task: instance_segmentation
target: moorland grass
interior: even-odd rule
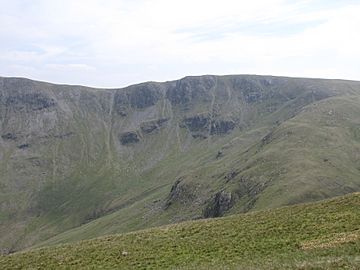
[[[192,221],[124,234],[107,236],[90,240],[30,250],[0,257],[0,264],[2,269],[196,269],[360,269],[360,192],[312,204],[305,204],[214,219]]]

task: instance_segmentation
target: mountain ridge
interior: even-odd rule
[[[355,117],[360,111],[360,82],[339,80],[311,79],[250,75],[229,75],[219,76],[208,75],[186,77],[179,80],[164,82],[148,82],[117,89],[101,89],[69,85],[59,85],[22,79],[0,78],[0,148],[1,152],[0,163],[0,246],[10,252],[42,242],[70,229],[79,230],[74,239],[84,239],[108,233],[123,232],[185,220],[224,215],[326,198],[360,190],[359,175],[359,122]]]
[[[114,90],[123,89],[132,86],[137,86],[142,84],[153,83],[162,83],[173,82],[184,79],[189,78],[196,78],[208,76],[219,77],[237,77],[241,76],[248,77],[261,77],[276,78],[293,79],[314,80],[335,81],[352,82],[356,83],[360,81],[360,80],[339,78],[327,78],[317,77],[287,76],[264,74],[253,74],[249,73],[247,74],[243,73],[238,74],[234,73],[235,74],[224,74],[220,75],[216,74],[187,75],[178,79],[160,80],[152,80],[140,82],[136,82],[126,85],[118,87],[116,86],[112,87],[92,86],[93,85],[78,84],[76,83],[72,84],[57,82],[53,82],[49,80],[36,79],[32,79],[28,77],[22,76],[0,76],[1,79],[13,79],[28,80],[34,82],[44,83],[49,84],[61,86],[83,87],[87,88],[105,90]]]

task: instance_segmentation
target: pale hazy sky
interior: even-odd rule
[[[0,76],[18,76],[60,83],[80,84],[103,87],[118,87],[149,80],[161,81],[175,79],[188,75],[215,74],[263,74],[305,77],[340,78],[360,80],[360,1],[312,0],[290,1],[280,0],[252,1],[226,0],[216,1],[206,0],[58,0],[0,0]]]

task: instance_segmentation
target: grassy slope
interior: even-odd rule
[[[316,203],[299,205],[220,218],[187,222],[120,235],[111,235],[91,240],[16,253],[12,255],[0,257],[0,263],[4,269],[50,269],[54,268],[71,269],[90,269],[94,268],[111,269],[117,268],[158,269],[217,269],[221,268],[270,269],[342,269],[358,269],[360,265],[360,193],[356,193]]]
[[[281,125],[272,132],[268,143],[257,148],[259,152],[256,157],[261,158],[268,163],[272,160],[275,165],[269,171],[278,171],[276,182],[267,189],[257,203],[256,208],[261,209],[265,206],[275,206],[310,201],[342,194],[357,190],[360,186],[359,177],[360,160],[358,155],[360,148],[360,139],[355,135],[360,126],[360,119],[355,116],[360,114],[360,101],[359,96],[346,96],[329,98],[305,107],[298,115]],[[276,194],[284,194],[278,198]]]
[[[164,211],[164,200],[169,193],[173,180],[179,175],[186,175],[190,172],[194,172],[194,174],[189,176],[189,182],[190,186],[198,184],[195,181],[209,176],[207,174],[201,175],[199,179],[195,173],[200,167],[205,171],[210,168],[205,164],[214,162],[217,151],[221,148],[222,143],[210,144],[200,141],[198,146],[194,146],[192,150],[183,155],[176,155],[164,160],[153,170],[145,174],[143,181],[149,185],[155,176],[157,180],[156,187],[150,188],[150,192],[141,194],[127,205],[107,215],[103,216],[83,225],[59,234],[45,241],[40,242],[39,245],[70,242],[87,239],[102,235],[113,233],[129,232],[133,230],[162,225],[200,217],[203,205],[192,205],[190,209],[185,209],[187,204],[174,205],[166,211]],[[254,134],[253,132],[241,134],[242,142],[248,142],[244,145],[240,145],[236,147],[238,151],[244,151],[248,145],[260,138],[265,131],[261,130]],[[213,182],[207,183],[207,189],[204,188],[203,193],[208,194],[210,189],[218,190],[219,182],[214,179]],[[220,168],[213,166],[209,174],[214,173],[214,170],[224,171],[221,161]],[[226,143],[230,138],[225,138]],[[188,170],[183,170],[184,166]]]

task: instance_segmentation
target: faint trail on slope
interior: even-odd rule
[[[113,113],[114,103],[115,91],[111,91],[110,101],[109,112],[109,121],[108,125],[109,125],[107,137],[107,143],[106,141],[107,147],[107,156],[106,164],[107,166],[111,166],[111,162],[113,159],[111,148],[112,133],[113,127]]]
[[[208,143],[211,143],[211,135],[210,137],[211,132],[212,122],[214,114],[214,106],[216,97],[215,92],[217,88],[218,84],[218,79],[219,78],[215,77],[215,83],[213,87],[212,87],[210,91],[211,91],[212,98],[210,106],[210,115],[209,122],[208,139]]]
[[[172,105],[170,101],[166,99],[165,100],[169,107],[168,109],[169,113],[170,122],[175,124],[175,130],[177,141],[178,147],[180,152],[184,151],[183,150],[181,145],[181,141],[179,133],[179,126],[175,119],[174,118],[174,113]]]
[[[230,89],[228,85],[227,86],[227,82],[225,85],[225,89],[226,89],[228,96],[228,100],[227,98],[226,104],[229,104],[231,101],[232,94]]]
[[[183,153],[183,149],[181,144],[181,140],[179,132],[179,127],[180,126],[176,125],[175,130],[177,139],[178,147],[181,153],[182,151]]]
[[[163,89],[163,93],[162,106],[161,117],[164,118],[165,116],[166,100],[166,90]]]
[[[88,155],[87,157],[88,150],[86,140],[84,135],[82,134],[84,133],[79,133],[79,138],[81,142],[82,147],[81,148],[81,155],[80,162],[85,162],[86,165],[88,165]],[[78,125],[78,126],[83,128],[84,127],[81,122],[79,122],[76,118],[75,121]]]
[[[58,144],[59,143],[55,142],[53,150],[52,165],[53,165],[52,168],[52,177],[53,182],[55,182],[57,169],[56,157],[58,156]]]

